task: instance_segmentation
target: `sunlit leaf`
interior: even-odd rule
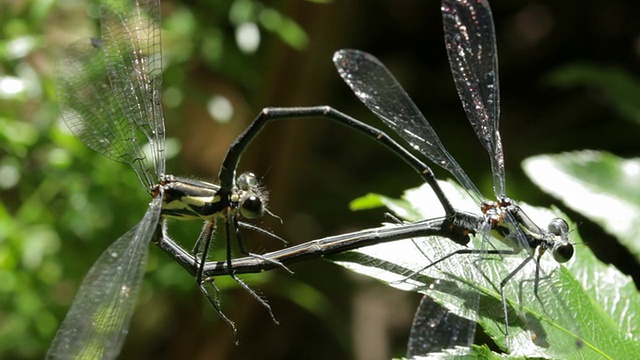
[[[577,246],[574,258],[565,265],[559,265],[546,253],[541,259],[542,278],[539,283],[539,301],[534,295],[535,266],[530,262],[505,285],[505,292],[509,305],[509,339],[505,335],[505,326],[498,284],[522,262],[524,256],[482,257],[461,255],[453,257],[428,270],[423,269],[429,263],[462,247],[447,239],[432,237],[387,243],[333,256],[332,260],[356,272],[373,277],[399,289],[425,293],[454,314],[468,318],[476,318],[483,329],[503,351],[513,356],[553,358],[626,358],[640,351],[639,333],[637,324],[640,311],[640,298],[631,279],[610,266],[600,263],[586,246]],[[438,207],[429,188],[424,186],[405,192],[406,211],[424,210],[421,215],[431,218]],[[562,213],[521,204],[522,209],[536,222],[542,226],[555,217],[567,218]],[[453,192],[450,184],[441,182],[456,208],[467,208],[472,202],[458,202],[467,195],[459,189]],[[469,295],[479,293],[479,308],[476,312]],[[576,229],[569,234],[573,243],[583,243]],[[477,237],[471,246],[479,249],[487,246]],[[470,355],[477,355],[486,350],[475,347]],[[492,245],[499,248],[503,245],[493,240]]]
[[[582,214],[601,226],[609,233],[613,235],[640,260],[640,230],[638,226],[640,222],[640,159],[622,159],[606,152],[586,151],[560,154],[536,156],[525,160],[523,167],[532,180],[545,191],[559,199],[568,207]]]
[[[390,198],[379,194],[370,193],[362,197],[353,200],[349,205],[352,210],[364,210],[382,207],[385,207],[401,218],[409,220],[416,220],[420,219],[420,213],[411,208],[410,204],[406,200]]]
[[[364,210],[376,208],[384,206],[382,199],[381,200],[382,195],[370,193],[366,195],[355,199],[350,202],[349,207],[352,211],[360,210]]]

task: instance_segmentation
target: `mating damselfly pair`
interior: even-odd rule
[[[433,235],[449,238],[453,244],[467,245],[472,234],[484,239],[478,248],[458,249],[454,256],[442,258],[442,263],[457,263],[461,257],[473,258],[465,270],[481,274],[486,256],[524,254],[524,258],[497,281],[490,279],[499,294],[498,324],[502,323],[505,336],[521,336],[529,326],[516,323],[517,335],[511,329],[510,311],[514,306],[505,290],[524,265],[533,260],[534,276],[530,279],[537,299],[541,281],[539,258],[548,250],[557,261],[565,262],[573,255],[573,248],[568,239],[568,224],[557,218],[540,228],[514,202],[506,197],[504,163],[498,128],[498,105],[497,56],[492,18],[487,2],[444,1],[445,39],[458,92],[473,128],[490,155],[497,201],[487,202],[441,143],[432,128],[387,69],[371,55],[356,50],[340,50],[333,57],[339,73],[361,101],[416,150],[451,173],[467,190],[482,210],[472,213],[458,210],[451,203],[427,165],[382,132],[328,107],[265,109],[231,147],[222,163],[216,184],[165,175],[164,122],[160,102],[161,78],[160,21],[158,1],[110,1],[103,4],[101,11],[101,37],[72,46],[61,58],[58,74],[58,87],[63,106],[63,117],[73,132],[90,147],[113,160],[130,164],[153,198],[141,222],[115,242],[98,260],[85,279],[49,353],[51,357],[77,357],[112,358],[117,356],[124,340],[140,286],[150,242],[154,242],[195,276],[197,284],[224,320],[235,330],[234,322],[224,316],[212,277],[220,275],[231,276],[271,313],[270,306],[235,274],[274,268],[285,268],[288,263],[353,249],[375,243]],[[442,217],[335,236],[268,254],[250,254],[244,249],[240,229],[245,228],[278,238],[269,232],[242,221],[258,218],[264,211],[265,196],[253,174],[243,174],[235,178],[241,154],[264,125],[272,120],[312,116],[330,119],[366,135],[383,144],[415,169],[435,192],[437,201],[428,205],[445,209]],[[411,356],[424,355],[458,345],[469,346],[473,340],[474,323],[467,321],[437,334],[430,334],[423,321],[431,316],[426,299],[418,311],[409,344]],[[193,249],[185,249],[167,235],[163,217],[205,220],[205,226]],[[227,259],[221,262],[206,262],[217,219],[225,227]],[[425,259],[423,268],[402,272],[407,281],[439,265],[438,258]],[[236,239],[241,251],[250,256],[243,259],[232,259],[231,239]],[[471,313],[477,311],[479,293],[468,287],[471,300],[467,306]],[[424,345],[424,339],[430,337],[453,343]],[[507,248],[494,248],[489,233],[506,244]],[[572,348],[563,348],[568,352],[581,352],[583,345],[575,340]],[[543,338],[545,334],[537,329],[525,336]],[[510,351],[514,345],[507,340],[500,345]],[[146,143],[151,151],[143,151]]]

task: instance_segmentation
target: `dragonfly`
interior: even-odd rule
[[[534,293],[538,299],[538,283],[540,279],[540,258],[546,252],[550,252],[559,264],[568,261],[573,255],[574,249],[568,238],[568,226],[565,220],[558,218],[552,220],[545,229],[535,224],[514,201],[506,196],[504,161],[504,155],[498,127],[499,121],[499,98],[498,65],[495,32],[491,10],[486,0],[444,0],[442,4],[445,44],[456,88],[466,114],[477,136],[489,155],[493,177],[493,187],[496,201],[487,201],[452,156],[444,147],[432,127],[388,69],[375,57],[365,52],[347,49],[335,52],[333,60],[341,77],[364,104],[413,148],[452,174],[479,205],[484,219],[476,232],[488,240],[491,233],[511,249],[462,249],[446,255],[423,269],[436,265],[456,255],[469,254],[488,254],[513,255],[525,252],[527,257],[498,283],[507,336],[509,325],[507,300],[504,287],[527,263],[534,261],[535,267]],[[425,339],[441,337],[430,327],[422,325],[433,315],[430,301],[424,299],[417,311],[408,346],[408,353],[410,357],[430,352],[432,348],[424,348],[423,343]],[[461,344],[468,347],[473,340],[473,328],[459,339]],[[433,348],[447,348],[448,344],[441,345],[434,341]],[[446,334],[442,341],[447,342],[450,334]]]
[[[230,234],[234,234],[240,248],[246,254],[237,228],[247,228],[278,238],[274,234],[237,219],[253,220],[266,212],[266,197],[254,174],[246,173],[219,185],[165,174],[165,127],[161,104],[162,64],[160,29],[160,0],[119,0],[102,2],[101,11],[101,38],[81,41],[72,45],[61,54],[56,66],[56,89],[61,105],[61,116],[71,131],[90,148],[110,159],[130,166],[153,199],[141,221],[107,248],[86,275],[48,351],[47,358],[91,358],[112,359],[118,355],[125,339],[141,286],[151,241],[163,248],[168,244],[179,247],[167,234],[165,219],[204,220],[205,225],[193,251],[198,263],[204,264],[217,219],[222,218],[225,223],[227,247],[230,248]],[[206,285],[216,286],[197,277],[198,286],[224,321],[236,332],[233,322],[222,313],[217,297],[211,297]],[[231,272],[233,278],[271,312],[269,305]]]

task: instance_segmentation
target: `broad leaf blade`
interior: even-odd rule
[[[476,314],[467,302],[470,290],[480,293],[480,306],[476,317],[485,332],[506,352],[513,356],[552,358],[627,358],[640,351],[638,336],[637,315],[640,311],[640,299],[632,281],[615,269],[599,262],[587,247],[577,245],[575,258],[565,265],[558,265],[547,253],[541,258],[541,265],[545,278],[540,281],[540,302],[533,295],[534,265],[529,264],[506,285],[505,291],[509,304],[509,340],[505,338],[504,320],[498,286],[499,282],[522,261],[522,257],[507,256],[487,259],[461,255],[450,259],[427,271],[419,272],[430,262],[461,247],[449,240],[432,237],[383,244],[333,256],[331,260],[354,271],[373,277],[400,289],[425,293],[452,312],[463,317],[475,318]],[[424,217],[433,217],[439,206],[424,206],[438,202],[428,200],[431,196],[427,187],[407,191],[405,197],[411,210],[422,209]],[[553,217],[567,218],[563,214],[520,204],[528,215],[539,224],[546,224]],[[450,183],[442,183],[448,197],[462,199],[465,192],[452,192]],[[571,241],[578,244],[584,244],[572,223]],[[464,209],[470,204],[453,202],[455,207]],[[477,249],[485,245],[477,238],[473,244]],[[421,273],[411,277],[416,271]]]
[[[636,259],[640,261],[640,218],[640,159],[622,159],[608,153],[593,151],[582,151],[553,155],[543,155],[530,158],[524,161],[523,166],[530,178],[545,191],[559,199],[567,206],[598,224],[606,231],[614,236],[635,255]]]

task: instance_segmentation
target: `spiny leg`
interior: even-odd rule
[[[208,278],[203,281],[203,272],[212,239],[215,235],[216,221],[215,217],[213,220],[205,222],[203,229],[198,239],[197,244],[198,244],[194,249],[196,252],[201,245],[202,247],[201,255],[198,259],[198,255],[194,254],[195,258],[198,263],[198,267],[196,275],[196,282],[199,288],[221,318],[228,324],[232,331],[232,335],[236,342],[237,329],[234,322],[227,317],[222,310],[222,308],[219,300],[220,294],[218,287],[214,284],[213,280]],[[212,297],[206,287],[205,284],[209,284],[215,291],[215,297]]]
[[[235,281],[257,301],[267,309],[274,323],[279,324],[273,313],[271,308],[267,301],[261,297],[245,283],[235,275],[232,265],[231,242],[231,235],[232,233],[237,237],[239,233],[239,229],[231,219],[235,219],[230,208],[227,213],[225,224],[225,233],[227,252],[227,264],[229,276]],[[213,277],[203,279],[206,282],[213,282]]]
[[[406,277],[401,281],[405,281],[430,268],[456,255],[475,254],[492,254],[511,255],[515,253],[510,250],[489,250],[467,249],[459,249],[444,256],[424,267],[418,270],[413,272]]]
[[[541,277],[540,274],[540,259],[542,255],[542,253],[541,253],[537,256],[536,256],[534,260],[536,268],[534,282],[534,294],[536,298],[540,304],[543,310],[548,316],[552,318],[553,316],[548,312],[542,299],[539,295],[539,286],[540,280],[545,279],[551,277],[551,274]]]
[[[198,283],[198,285],[201,291],[205,296],[209,302],[214,308],[217,313],[223,320],[232,330],[232,336],[236,344],[239,344],[237,337],[237,329],[234,322],[225,315],[223,311],[219,300],[220,294],[219,288],[214,284],[213,278],[206,278],[205,280]],[[205,285],[208,284],[214,289],[215,293],[215,297],[211,297]]]
[[[505,319],[505,333],[507,341],[509,340],[509,332],[508,309],[508,305],[505,291],[505,287],[508,282],[516,274],[530,261],[535,257],[531,256],[533,255],[529,256],[520,264],[504,278],[501,280],[499,289],[500,289],[501,300],[503,309],[503,315]]]
[[[193,250],[195,251],[199,250],[200,245],[202,245],[202,251],[198,257],[198,253],[194,253],[194,257],[198,263],[198,267],[196,277],[196,282],[199,286],[202,284],[203,276],[204,266],[206,262],[211,242],[214,236],[215,236],[216,218],[212,219],[214,220],[206,221],[197,242],[198,246]]]
[[[245,255],[257,258],[262,260],[273,264],[283,269],[293,276],[294,272],[287,267],[282,263],[280,261],[263,256],[259,254],[249,252],[246,250],[239,226],[239,222],[237,221],[237,217],[234,216],[231,221],[233,222],[233,227],[237,244],[240,252]],[[242,227],[254,230],[258,232],[283,241],[286,243],[286,241],[273,234],[268,231],[255,226],[244,223],[243,222]]]
[[[232,336],[235,340],[237,345],[237,329],[235,325],[223,312],[219,300],[219,289],[213,283],[213,279],[208,279],[210,284],[215,289],[216,297],[211,297],[202,280],[203,265],[206,259],[204,258],[199,261],[197,257],[190,256],[186,250],[176,244],[168,235],[166,227],[166,221],[163,219],[158,225],[157,229],[154,235],[154,243],[174,258],[182,266],[195,276],[199,288],[224,322],[232,329]],[[207,221],[199,239],[204,239],[205,251],[208,251],[209,241],[206,237],[212,235],[211,227]]]

